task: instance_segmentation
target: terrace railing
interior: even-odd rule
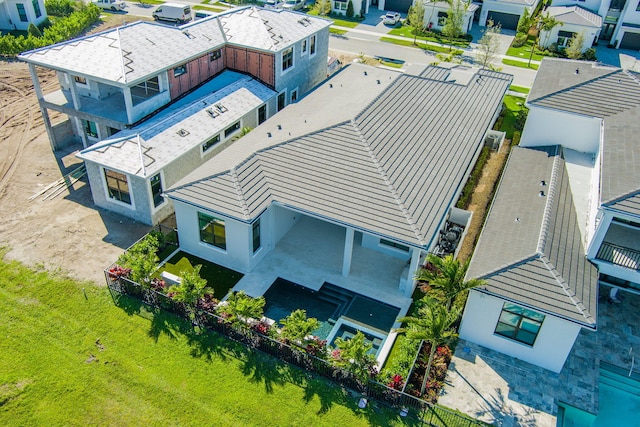
[[[596,256],[596,259],[604,261],[623,267],[638,271],[640,271],[640,252],[632,249],[609,243],[603,242],[600,247]]]
[[[312,355],[303,350],[261,334],[247,327],[232,323],[213,313],[187,307],[184,303],[176,301],[164,294],[145,287],[124,277],[117,277],[108,271],[116,265],[112,264],[104,271],[107,284],[117,305],[120,295],[127,295],[138,299],[146,305],[169,312],[192,321],[193,325],[216,332],[248,347],[276,357],[285,362],[334,381],[347,388],[358,392],[368,399],[373,399],[389,407],[401,409],[404,415],[436,427],[459,426],[470,427],[487,425],[479,421],[468,418],[439,406],[435,406],[421,399],[372,380],[362,382],[349,372],[333,365],[327,361]]]

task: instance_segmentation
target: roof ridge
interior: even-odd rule
[[[509,270],[512,268],[520,266],[529,262],[535,259],[540,254],[534,253],[535,254],[528,255],[520,259],[514,261],[508,264],[506,264],[489,271],[478,278],[488,278],[492,276],[496,275]]]
[[[248,204],[245,196],[239,181],[238,175],[236,167],[232,167],[229,172],[235,189],[236,190],[236,194],[241,205],[245,219],[249,217],[249,213]],[[259,163],[259,158],[258,161]]]
[[[589,323],[595,323],[595,320],[591,314],[584,305],[582,301],[577,297],[575,292],[569,287],[563,277],[556,269],[554,264],[544,255],[540,255],[540,260],[554,277],[556,281],[568,297],[573,304],[587,320],[591,319]]]
[[[561,158],[560,159],[558,146],[555,146],[556,151],[554,155],[555,156],[550,179],[548,192],[546,196],[547,198],[542,220],[540,232],[538,240],[538,245],[536,251],[541,254],[543,254],[546,246],[551,218],[551,210],[554,206],[556,195],[556,190],[558,187],[558,183],[557,183]]]
[[[615,68],[614,70],[608,73],[593,78],[574,85],[572,85],[537,98],[531,100],[526,102],[535,103],[552,97],[562,93],[566,93],[574,90],[580,87],[585,86],[591,84],[596,81],[604,78],[609,77],[621,71],[619,68]],[[559,60],[562,58],[556,58]],[[555,57],[551,59],[556,59]],[[579,61],[575,61],[576,63]]]
[[[400,209],[407,220],[407,222],[422,245],[426,244],[424,237],[416,225],[415,219],[411,217],[407,208],[404,204],[399,195],[396,188],[393,185],[388,178],[387,172],[381,164],[378,158],[373,151],[367,139],[362,134],[355,120],[351,120],[351,126],[354,128],[359,139],[368,153],[374,165],[381,177],[389,188],[394,199]]]
[[[637,188],[637,189],[618,197],[602,203],[602,206],[611,206],[616,204],[627,199],[640,195],[640,188]]]

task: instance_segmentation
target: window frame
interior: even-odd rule
[[[168,201],[162,195],[164,191],[163,188],[163,179],[160,171],[158,173],[149,178],[149,185],[151,193],[151,199],[154,209],[158,209]],[[159,193],[156,195],[154,192],[154,186],[157,185],[152,182],[156,177],[158,180]],[[156,203],[156,199],[160,200]]]
[[[285,90],[277,95],[276,99],[277,109],[278,112],[284,109],[287,105],[286,101],[287,99],[287,91]],[[280,105],[280,100],[282,100],[282,108]]]
[[[128,174],[111,169],[103,168],[103,174],[106,196],[109,201],[134,209],[134,201]],[[117,187],[110,186],[110,179],[115,180]],[[126,191],[121,188],[120,183],[124,182],[126,186]],[[126,198],[121,197],[126,194]],[[113,174],[110,177],[109,173]]]
[[[211,52],[210,52],[209,56],[210,62],[216,61],[222,57],[221,49],[218,49]]]
[[[301,56],[304,55],[306,55],[308,51],[308,38],[307,40],[306,38],[301,41]]]
[[[83,120],[85,119],[82,120],[83,130],[87,137],[98,139],[99,138],[98,129],[97,123],[94,122],[89,120]],[[91,125],[93,125],[93,130]]]
[[[437,15],[437,24],[439,27],[443,27],[445,24],[448,17],[448,13],[447,12],[439,11]]]
[[[182,64],[182,65],[173,68],[174,79],[175,78],[187,74],[187,68],[186,64]]]
[[[298,88],[294,88],[290,93],[290,103],[294,103],[298,101]]]
[[[400,251],[404,253],[409,253],[410,251],[410,247],[387,239],[380,238],[379,243],[379,245],[389,249]]]
[[[28,17],[26,9],[24,3],[16,3],[16,7],[18,12],[19,18],[21,22],[28,22]]]
[[[201,154],[206,154],[209,150],[217,145],[221,142],[221,134],[218,133],[211,138],[205,142],[201,144]]]
[[[41,8],[40,10],[39,0],[32,0],[32,5],[34,10],[35,16],[36,19],[41,17],[42,15]]]
[[[295,47],[291,46],[282,51],[281,60],[282,58],[282,73],[284,73],[294,68],[294,48]]]
[[[258,218],[252,225],[252,244],[253,254],[255,254],[262,248],[261,239],[261,229],[260,218]]]
[[[226,220],[198,211],[197,214],[199,234],[200,242],[226,252],[227,248],[226,241]],[[222,234],[216,234],[216,229],[220,232],[220,226],[222,229]],[[211,231],[206,231],[211,225]],[[207,238],[211,238],[208,241]]]
[[[494,330],[493,334],[530,347],[534,346],[538,336],[546,318],[545,315],[509,302],[504,303]],[[537,325],[537,330],[528,330],[525,326]],[[515,316],[514,321],[506,322],[505,319],[508,316]],[[532,340],[527,340],[522,337],[522,334],[532,336]],[[500,325],[504,325],[502,329],[499,331]],[[507,329],[513,329],[509,334]]]
[[[317,52],[317,34],[316,36],[315,34],[310,37],[309,48],[310,56],[315,56]]]
[[[240,130],[241,126],[240,121],[238,121],[232,125],[228,127],[224,130],[224,136],[225,140],[229,138],[229,137],[233,135]]]
[[[262,124],[263,123],[267,120],[267,106],[268,105],[264,104],[257,108],[257,121],[258,125]],[[260,113],[263,112],[263,114]]]

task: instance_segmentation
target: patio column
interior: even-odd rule
[[[417,248],[413,248],[412,255],[405,287],[404,292],[405,296],[410,297],[413,293],[415,281],[415,275],[420,261],[421,249]]]
[[[57,143],[55,138],[47,108],[44,105],[44,96],[40,84],[39,78],[34,64],[28,63],[29,70],[32,80],[34,84],[34,88],[38,101],[41,112],[44,122],[45,128],[47,132],[52,150],[55,151],[57,147]]]
[[[347,227],[346,229],[343,262],[342,276],[348,277],[350,270],[352,255],[354,236],[354,229]]]
[[[131,92],[131,88],[129,87],[125,87],[124,89],[123,87],[123,92],[127,117],[127,121],[129,124],[133,123],[133,105]]]

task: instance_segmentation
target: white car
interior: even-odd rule
[[[266,0],[264,3],[263,7],[266,9],[281,9],[283,5],[283,2],[280,0]]]
[[[383,23],[386,25],[395,25],[400,21],[401,17],[401,15],[397,12],[387,12],[383,19]]]
[[[109,10],[113,11],[124,10],[126,6],[124,1],[110,0],[92,0],[92,3],[104,10]]]
[[[305,0],[285,0],[282,6],[283,9],[288,10],[299,10],[303,8],[305,4]]]

